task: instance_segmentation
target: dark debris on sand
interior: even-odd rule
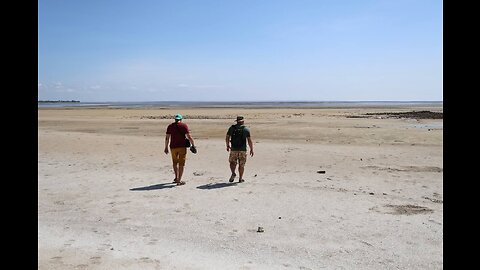
[[[381,118],[403,118],[424,119],[443,119],[443,112],[421,111],[411,111],[409,112],[393,112],[371,113],[366,113],[365,115],[357,116],[346,116],[349,118],[369,118],[377,116],[384,116]]]
[[[233,115],[214,116],[202,115],[183,115],[184,119],[231,119],[237,117]],[[156,116],[149,115],[145,116],[141,116],[140,119],[173,119],[174,117],[174,115],[158,115]]]

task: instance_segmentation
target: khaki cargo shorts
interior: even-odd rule
[[[239,166],[244,167],[247,159],[247,151],[230,151],[229,160],[230,163],[234,163],[236,165],[238,162]]]
[[[186,158],[186,154],[187,152],[185,147],[181,147],[177,148],[173,148],[171,149],[171,153],[173,164],[177,164],[177,162],[180,166],[184,166],[185,164]]]

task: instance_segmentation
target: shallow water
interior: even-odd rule
[[[431,123],[427,124],[419,124],[411,125],[410,127],[418,128],[429,129],[443,129],[443,123]]]

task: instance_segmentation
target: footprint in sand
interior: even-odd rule
[[[153,194],[151,195],[143,195],[143,198],[157,198],[161,196],[157,194]]]
[[[159,239],[150,239],[150,241],[146,244],[150,245],[154,245],[157,244],[158,240]]]
[[[128,220],[130,220],[130,218],[124,218],[117,220],[116,223],[120,223],[124,222]]]
[[[97,256],[93,256],[95,257],[91,257],[90,260],[91,260],[93,264],[100,264],[101,257]]]
[[[395,215],[406,215],[423,214],[435,212],[432,209],[422,206],[408,204],[404,205],[396,205],[386,204],[381,209],[376,206],[369,209],[377,212]]]
[[[442,225],[443,224],[432,219],[429,219],[428,221],[438,225]]]
[[[67,241],[64,245],[66,247],[68,247],[72,245],[75,241],[74,239],[71,239]]]
[[[138,259],[139,261],[147,263],[152,263],[153,261],[151,258],[147,257],[140,257],[142,258]]]
[[[99,251],[104,251],[111,248],[111,245],[106,243],[100,245],[103,246],[96,249]]]
[[[436,203],[443,203],[443,200],[432,198],[425,196],[422,197],[422,198],[430,201]]]

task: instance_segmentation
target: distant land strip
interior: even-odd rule
[[[81,101],[71,100],[39,100],[38,103],[78,103]]]
[[[347,118],[371,118],[377,115],[380,115],[379,118],[382,118],[382,116],[386,118],[404,118],[425,119],[443,119],[443,112],[420,111],[419,111],[412,111],[408,112],[392,112],[370,113],[366,113],[365,115],[361,116],[347,116]]]

